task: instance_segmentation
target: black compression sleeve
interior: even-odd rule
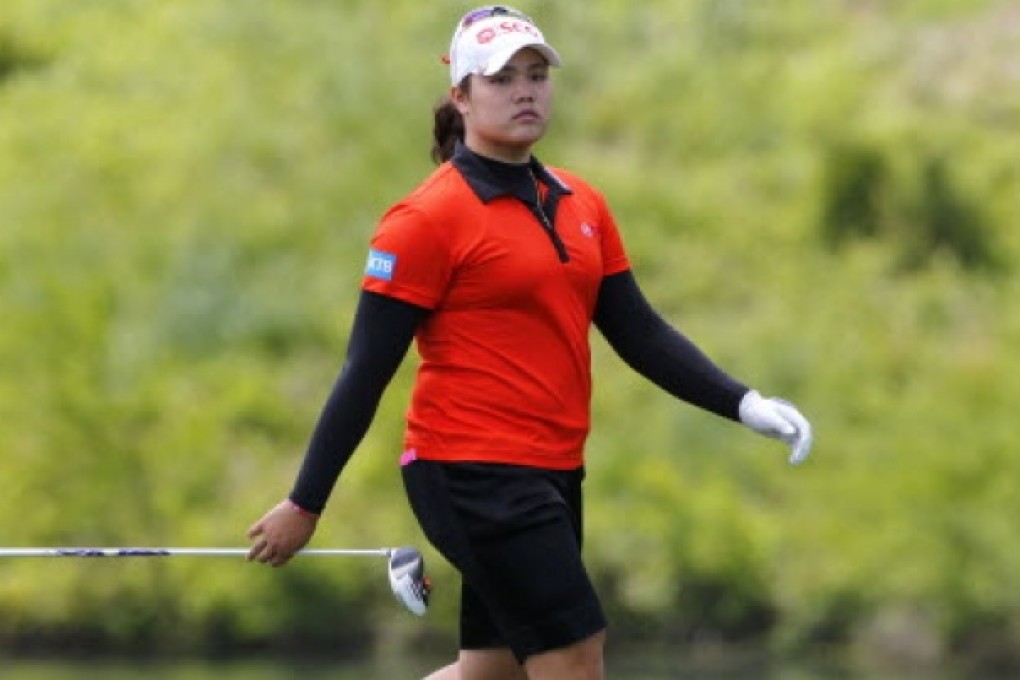
[[[725,373],[685,336],[672,327],[655,312],[642,293],[630,270],[604,278],[599,291],[594,321],[615,352],[633,369],[675,397],[726,418],[738,420],[739,403],[748,388]]]
[[[428,310],[384,296],[363,291],[355,315],[344,364],[314,428],[309,445],[290,497],[299,507],[315,513],[321,512],[341,472],[368,429],[383,393],[404,357],[419,323],[428,314]]]

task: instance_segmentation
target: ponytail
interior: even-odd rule
[[[433,145],[431,151],[431,158],[435,163],[439,164],[452,158],[457,141],[463,141],[465,132],[463,116],[454,104],[450,96],[446,94],[437,104],[434,109]],[[460,87],[466,92],[468,91],[470,80],[466,78]]]

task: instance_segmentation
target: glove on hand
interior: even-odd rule
[[[811,426],[807,419],[790,403],[777,398],[764,398],[756,390],[751,390],[742,399],[739,406],[739,418],[742,423],[759,434],[781,440],[792,447],[788,462],[795,465],[801,463],[809,454],[813,441]]]

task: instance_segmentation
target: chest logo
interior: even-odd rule
[[[593,238],[598,234],[597,228],[593,226],[587,222],[582,222],[580,229],[581,233],[585,236],[589,238]]]

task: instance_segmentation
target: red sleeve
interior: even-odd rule
[[[445,294],[452,271],[450,248],[442,233],[425,213],[401,203],[393,207],[384,215],[372,239],[362,283],[363,290],[387,296],[433,310]]]
[[[603,278],[630,269],[630,265],[621,236],[614,218],[602,194],[597,194],[600,217],[603,269]]]

